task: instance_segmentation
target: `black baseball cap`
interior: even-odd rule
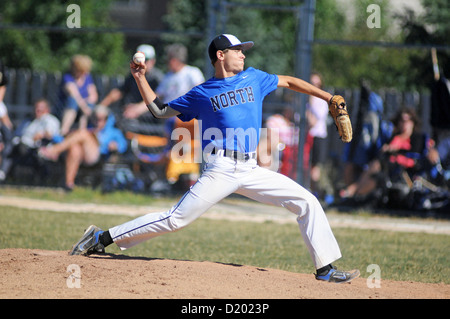
[[[242,42],[235,36],[230,34],[221,34],[213,39],[210,44],[208,49],[208,53],[211,61],[215,61],[216,57],[216,52],[219,50],[224,50],[230,48],[234,48],[238,47],[243,50],[250,49],[255,44],[252,41]]]

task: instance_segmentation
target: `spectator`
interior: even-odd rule
[[[61,100],[63,104],[63,111],[61,129],[61,133],[63,136],[67,135],[76,121],[79,111],[81,111],[79,121],[79,128],[86,128],[87,126],[89,117],[98,98],[97,90],[90,72],[92,67],[92,62],[91,58],[85,55],[74,55],[71,60],[70,72],[63,75],[61,86]]]
[[[194,138],[195,132],[198,129],[196,121],[183,122],[178,118],[174,118],[174,123],[170,126],[173,130],[172,139],[172,145],[175,145],[172,149],[171,156],[166,171],[166,177],[169,184],[173,185],[178,182],[178,185],[181,191],[185,191],[185,188],[193,185],[200,175],[200,168],[198,163],[195,159],[195,152],[198,151],[201,146],[199,142]],[[181,175],[186,175],[186,180],[180,180]],[[172,124],[172,120],[167,122]]]
[[[188,52],[185,46],[178,44],[172,44],[166,48],[167,63],[169,71],[165,76],[155,92],[164,103],[171,101],[186,93],[192,88],[204,82],[204,77],[200,69],[194,66],[187,65]]]
[[[369,81],[362,79],[360,88],[361,96],[357,111],[353,124],[353,140],[344,146],[343,162],[345,163],[344,170],[344,176],[345,187],[355,182],[363,171],[366,170],[368,165],[377,155],[381,146],[388,142],[392,135],[392,123],[383,119],[383,101],[381,97],[370,89]]]
[[[271,155],[271,161],[263,164],[269,168],[293,179],[296,179],[296,163],[295,159],[297,144],[295,138],[295,127],[293,122],[294,110],[290,107],[285,107],[281,113],[274,114],[268,117],[266,121],[267,135],[267,148],[269,148],[265,155]],[[272,140],[275,134],[274,130],[278,131],[278,145],[273,145],[275,141]],[[265,158],[261,158],[260,161],[266,161]],[[278,155],[274,153],[278,151]],[[273,147],[276,149],[271,149]]]
[[[438,163],[439,162],[443,165],[444,165],[445,169],[450,169],[450,136],[440,140],[435,150],[436,154],[437,152],[437,157],[433,157],[433,155],[430,156],[430,160],[434,163]]]
[[[431,149],[427,157],[433,167],[430,169],[431,177],[435,181],[439,184],[446,185],[450,188],[450,136],[440,140],[436,147]]]
[[[311,167],[310,171],[311,185],[311,192],[317,196],[320,195],[319,183],[321,176],[321,166],[325,163],[327,156],[327,120],[329,112],[327,102],[314,96],[310,96],[308,105],[307,106],[306,115],[309,126],[309,130],[308,134],[312,137],[312,145],[310,148],[310,161]],[[311,84],[321,89],[322,89],[322,79],[319,73],[312,73],[310,79]]]
[[[9,117],[6,105],[5,105],[3,100],[5,95],[8,82],[5,71],[5,68],[0,58],[0,125],[5,125],[9,130],[13,130],[13,125]]]
[[[5,69],[3,64],[0,59],[0,182],[4,180],[6,176],[5,172],[7,163],[6,159],[8,158],[12,150],[12,135],[13,125],[9,117],[7,108],[3,101],[6,92],[7,78],[5,74]]]
[[[394,127],[393,135],[389,142],[382,146],[378,155],[375,159],[370,162],[368,168],[363,172],[358,180],[339,192],[342,199],[357,196],[363,197],[369,194],[376,189],[377,185],[376,175],[382,171],[383,159],[387,159],[387,165],[399,165],[405,169],[413,169],[417,163],[414,158],[407,156],[406,152],[411,152],[423,154],[432,147],[432,141],[424,142],[425,135],[419,132],[419,120],[414,110],[405,108],[400,110],[395,117],[393,121]]]
[[[130,74],[125,80],[124,84],[120,87],[112,89],[104,99],[100,103],[101,105],[110,106],[111,104],[120,100],[123,107],[123,117],[132,119],[137,118],[142,114],[147,112],[148,110],[144,102],[134,79]],[[147,67],[146,77],[149,84],[155,91],[163,77],[163,73],[159,69],[155,67],[156,59],[155,51],[152,45],[142,44],[136,50],[144,53],[146,60],[145,62]]]
[[[47,147],[40,148],[39,155],[46,159],[56,161],[63,152],[67,151],[65,162],[66,166],[65,179],[65,189],[71,191],[75,185],[75,181],[80,165],[83,164],[90,166],[97,164],[102,159],[106,160],[113,152],[124,153],[127,148],[127,142],[123,134],[118,128],[114,127],[115,121],[114,116],[109,114],[109,108],[102,106],[97,106],[95,110],[95,127],[91,129],[82,128],[72,132],[60,143]]]
[[[31,149],[36,149],[44,144],[46,144],[51,141],[56,137],[60,135],[60,122],[55,116],[51,114],[51,108],[48,100],[44,98],[39,98],[34,104],[34,108],[35,118],[24,127],[21,134],[21,144],[22,144]]]
[[[173,44],[166,47],[167,62],[169,71],[165,76],[155,92],[164,103],[171,101],[183,95],[196,86],[204,82],[204,77],[199,68],[187,64],[188,52],[185,46],[178,44]],[[191,161],[170,158],[167,167],[167,172],[166,176],[171,184],[175,184],[178,180],[181,174],[185,174],[190,176],[190,180],[188,184],[195,182],[198,177],[199,171],[199,165],[194,162],[194,156],[199,149],[196,148],[190,151],[191,157]],[[171,132],[179,123],[175,122],[175,118],[173,117],[167,120],[167,125]],[[187,123],[183,123],[183,126],[192,132],[195,125],[195,119]],[[201,143],[191,141],[191,145],[201,145]],[[192,140],[195,135],[191,135]]]
[[[25,165],[34,167],[37,173],[41,175],[41,177],[46,174],[46,168],[43,162],[38,159],[37,152],[38,148],[51,142],[60,137],[60,122],[55,116],[51,114],[51,108],[49,102],[44,98],[39,98],[34,104],[34,108],[35,116],[33,120],[25,122],[18,130],[17,134],[19,141],[14,143],[15,145],[7,166],[4,173],[8,173],[13,164]]]

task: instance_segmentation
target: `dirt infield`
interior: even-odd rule
[[[359,278],[349,284],[331,284],[315,280],[313,274],[302,274],[266,268],[260,268],[242,265],[192,261],[144,258],[109,254],[88,257],[78,256],[69,256],[67,251],[58,251],[15,249],[2,249],[0,253],[0,299],[95,299],[99,298],[154,299],[393,299],[450,299],[450,285],[382,280],[379,288],[369,288],[365,278]]]
[[[258,268],[252,266],[182,260],[158,259],[109,254],[88,257],[76,256],[69,256],[67,251],[30,250],[26,249],[0,249],[0,299],[95,299],[99,298],[128,299],[290,299],[450,299],[450,285],[382,280],[380,288],[368,288],[367,278],[358,278],[350,284],[337,285],[316,281],[313,274],[302,274],[267,268]],[[351,227],[367,229],[388,229],[398,231],[450,234],[450,222],[411,221],[403,219],[361,218],[336,215],[331,215],[329,220],[334,227]],[[48,211],[73,212],[91,212],[137,216],[152,210],[159,211],[161,207],[140,207],[82,204],[75,205],[9,196],[0,196],[0,205],[7,205],[31,209],[44,209]],[[259,204],[244,202],[230,201],[216,205],[205,218],[253,221],[258,222],[269,220],[282,223],[292,221],[292,215],[280,209],[261,209]]]

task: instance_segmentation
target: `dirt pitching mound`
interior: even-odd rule
[[[302,274],[273,269],[223,263],[157,259],[108,254],[88,257],[78,256],[69,256],[66,251],[29,250],[24,249],[2,249],[0,253],[0,298],[16,298],[33,299],[37,298],[56,299],[94,299],[98,298],[155,299],[329,299],[372,299],[399,298],[403,299],[426,298],[450,298],[450,285],[409,282],[400,282],[381,280],[381,288],[368,288],[367,279],[359,278],[348,284],[337,285],[317,281],[312,274]]]

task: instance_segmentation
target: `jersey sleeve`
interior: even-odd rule
[[[261,92],[262,96],[265,96],[269,94],[273,91],[277,89],[278,82],[279,80],[277,75],[268,73],[257,69],[254,69],[251,71],[255,72],[256,77],[258,80],[260,84]]]
[[[169,106],[179,112],[178,118],[184,122],[187,122],[197,117],[198,113],[198,109],[197,105],[199,104],[195,90],[190,90],[189,92],[182,96],[168,103]]]

